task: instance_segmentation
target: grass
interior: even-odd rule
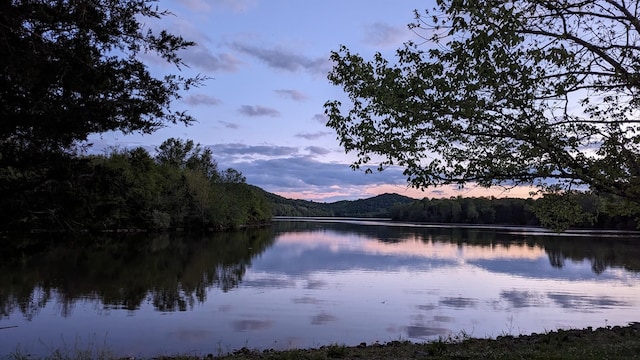
[[[613,327],[564,330],[551,331],[547,333],[515,336],[501,336],[496,339],[485,339],[471,338],[466,335],[444,338],[429,343],[412,343],[408,341],[393,341],[383,344],[362,344],[351,347],[338,344],[334,344],[313,349],[294,349],[282,351],[266,350],[251,350],[245,347],[230,354],[215,357],[211,354],[206,356],[174,356],[158,358],[168,360],[195,360],[199,359],[238,360],[290,360],[297,359],[320,360],[343,359],[445,359],[449,360],[478,359],[556,359],[561,360],[640,359],[640,323],[633,323],[624,327]],[[107,354],[98,352],[82,353],[56,353],[47,359],[95,359]],[[12,359],[26,359],[19,356],[11,356]]]
[[[596,359],[640,359],[640,322],[625,327],[601,328],[594,330],[590,328],[581,330],[560,330],[539,334],[515,336],[502,336],[495,339],[483,339],[471,338],[465,334],[426,343],[412,343],[408,341],[393,341],[383,344],[360,345],[353,347],[335,344],[314,349],[298,349],[282,351],[254,351],[244,348],[231,354],[215,358],[221,360],[255,360],[306,359],[313,360],[346,359],[446,359],[454,360],[471,359],[575,359],[583,360]]]
[[[51,355],[40,358],[35,357],[30,354],[26,350],[18,349],[7,357],[7,359],[16,360],[31,360],[36,359],[59,360],[108,360],[115,359],[115,357],[111,351],[107,348],[106,342],[101,345],[96,342],[95,336],[90,336],[87,343],[83,343],[82,339],[76,337],[74,345],[65,345],[64,347],[51,350]]]

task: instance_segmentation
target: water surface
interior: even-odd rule
[[[143,235],[95,238],[92,246],[73,246],[74,239],[16,239],[21,248],[0,254],[0,356],[16,351],[38,355],[62,348],[107,348],[119,356],[153,356],[163,354],[218,354],[241,348],[275,348],[314,347],[335,343],[350,345],[397,340],[426,341],[464,333],[478,338],[576,327],[624,325],[631,321],[640,321],[640,238],[619,233],[578,233],[561,235],[524,228],[435,227],[392,223],[380,220],[337,219],[307,219],[303,221],[280,220],[267,229],[198,236]]]

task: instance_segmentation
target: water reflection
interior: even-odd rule
[[[17,256],[5,260],[0,267],[0,320],[17,310],[28,320],[33,319],[46,304],[53,301],[58,304],[62,317],[69,317],[77,301],[100,301],[103,305],[102,310],[120,310],[135,311],[144,303],[150,303],[158,312],[185,311],[207,300],[207,289],[216,287],[225,292],[237,287],[254,257],[262,252],[273,243],[274,238],[269,230],[262,229],[253,231],[209,235],[199,238],[180,236],[138,234],[118,237],[106,236],[93,239],[95,246],[75,246],[64,239],[50,239],[32,253],[22,252]]]
[[[240,347],[277,348],[317,346],[336,342],[352,344],[399,339],[427,340],[460,332],[482,337],[495,336],[512,328],[504,323],[515,322],[516,331],[528,332],[567,326],[600,326],[605,321],[640,321],[640,239],[608,234],[569,236],[511,229],[402,226],[385,222],[348,220],[340,222],[310,221],[275,222],[271,228],[193,237],[142,234],[92,239],[94,246],[74,246],[70,239],[10,239],[14,244],[0,255],[0,327],[18,325],[1,333],[7,345],[0,345],[0,355],[15,350],[14,343],[28,343],[103,332],[111,334],[108,341],[120,354],[147,357],[167,353],[230,351]]]
[[[279,222],[278,244],[284,249],[278,253],[283,259],[296,252],[297,262],[285,262],[273,257],[272,263],[266,264],[270,270],[291,274],[303,274],[320,270],[346,270],[352,268],[361,268],[373,271],[379,271],[391,268],[408,267],[419,269],[450,266],[461,261],[483,267],[489,270],[530,277],[544,277],[585,278],[603,274],[606,269],[619,268],[633,272],[640,272],[640,238],[606,234],[568,234],[563,236],[553,233],[510,231],[503,229],[481,228],[403,227],[388,223],[384,226],[355,226],[351,223],[332,223],[330,227],[321,222]],[[575,263],[590,262],[590,271],[575,268]],[[565,268],[566,263],[571,263],[572,268],[561,272],[552,270]],[[552,268],[539,267],[541,261],[547,262]]]

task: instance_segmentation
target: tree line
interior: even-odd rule
[[[324,103],[329,127],[334,129],[343,148],[357,157],[351,167],[383,170],[389,166],[399,166],[412,186],[423,189],[432,186],[476,184],[484,187],[525,185],[535,188],[539,195],[547,195],[548,215],[538,218],[548,227],[566,226],[565,210],[572,216],[576,206],[560,197],[572,198],[576,189],[588,189],[596,193],[614,195],[622,214],[631,213],[640,216],[640,125],[637,114],[640,109],[640,8],[637,1],[596,0],[578,1],[547,0],[495,1],[469,1],[441,0],[423,10],[415,9],[415,19],[409,26],[419,40],[407,42],[388,59],[378,52],[369,60],[342,45],[330,55],[333,67],[328,76],[329,81],[343,90],[348,100],[331,100]],[[564,217],[560,225],[553,218]],[[584,221],[580,216],[575,225]]]
[[[170,138],[157,147],[154,157],[142,147],[131,149],[111,149],[108,154],[67,157],[62,161],[51,161],[49,165],[27,171],[17,171],[10,168],[0,170],[0,213],[4,230],[25,231],[36,229],[64,231],[94,231],[136,229],[163,231],[179,229],[192,230],[230,229],[248,225],[262,225],[271,218],[270,208],[264,196],[248,185],[241,173],[234,169],[220,170],[209,149],[204,148],[190,140]]]
[[[411,203],[414,199],[404,196],[396,194],[382,194],[366,199],[337,201],[332,203],[323,203],[297,199],[289,199],[270,193],[265,193],[271,207],[272,213],[275,216],[329,217],[333,216],[342,217],[388,217],[390,208],[396,204],[404,204]]]
[[[601,196],[591,193],[575,193],[570,196],[564,196],[560,199],[567,202],[559,204],[557,199],[539,198],[535,199],[482,197],[452,197],[447,199],[427,198],[406,204],[396,204],[390,209],[388,214],[393,220],[402,221],[437,223],[457,223],[499,225],[538,226],[542,224],[552,224],[551,228],[555,230],[564,230],[570,227],[581,228],[630,230],[637,230],[638,218],[633,213],[622,214],[617,207],[618,202],[611,196]],[[558,212],[553,211],[557,208],[562,209]]]

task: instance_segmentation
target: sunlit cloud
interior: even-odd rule
[[[238,112],[244,115],[252,117],[268,116],[271,117],[279,117],[280,113],[278,110],[271,108],[259,105],[252,106],[250,105],[242,105],[238,110]]]

